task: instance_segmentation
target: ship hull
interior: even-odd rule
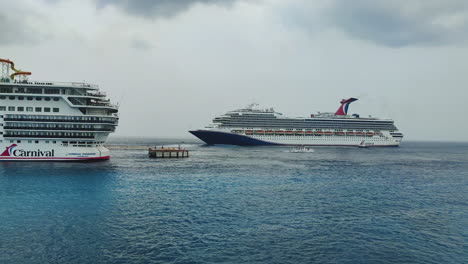
[[[398,147],[402,139],[384,138],[371,138],[363,136],[344,137],[342,136],[322,136],[318,137],[300,136],[295,136],[253,135],[241,135],[225,131],[211,130],[194,130],[189,132],[209,145],[227,145],[250,146],[265,146],[272,145],[295,146],[340,146],[355,147],[361,145],[364,140],[366,147]]]
[[[108,149],[102,146],[84,147],[62,146],[58,144],[23,144],[19,143],[17,144],[0,144],[0,148],[2,151],[0,154],[0,162],[3,161],[99,161],[108,160],[110,157],[110,153]]]
[[[235,134],[227,132],[218,131],[202,130],[195,130],[193,131],[188,131],[192,134],[209,145],[229,145],[250,146],[273,145],[280,145],[275,143],[274,143],[256,139],[251,137],[240,135]]]

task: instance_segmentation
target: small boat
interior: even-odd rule
[[[312,148],[304,146],[296,146],[296,147],[290,150],[289,152],[294,153],[310,153],[315,151]]]
[[[370,146],[366,145],[365,141],[363,141],[357,146],[360,148],[367,148]]]

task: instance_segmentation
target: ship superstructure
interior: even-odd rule
[[[286,117],[272,109],[258,109],[254,105],[226,113],[213,119],[213,124],[208,126],[204,129],[188,131],[210,145],[220,144],[239,145],[245,146],[252,145],[280,145],[325,146],[357,146],[361,145],[372,146],[399,146],[403,136],[396,127],[393,120],[381,119],[371,117],[363,118],[356,114],[352,115],[347,114],[350,103],[355,102],[357,98],[351,98],[346,100],[342,100],[339,109],[334,113],[318,113],[306,118],[298,118]]]
[[[0,81],[0,160],[102,160],[109,159],[109,150],[102,146],[110,133],[114,132],[118,124],[118,106],[111,103],[104,92],[100,91],[98,86],[93,84],[73,82],[69,83],[57,82],[29,81],[28,77],[31,73],[18,70],[12,60],[0,59],[1,72]]]

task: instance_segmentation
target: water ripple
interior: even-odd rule
[[[314,263],[464,263],[468,257],[466,248],[468,237],[468,148],[467,144],[409,143],[393,149],[318,148],[312,153],[289,153],[287,149],[274,147],[259,148],[186,146],[192,150],[190,159],[164,160],[148,159],[145,151],[113,151],[113,157],[109,162],[89,163],[0,163],[0,263]]]

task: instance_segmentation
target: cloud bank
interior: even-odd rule
[[[0,13],[0,33],[1,31],[0,40],[0,45],[11,45],[18,44],[35,43],[40,38],[40,34],[29,24],[27,19],[14,19],[4,13]]]
[[[290,25],[294,25],[312,34],[329,29],[336,29],[353,38],[368,41],[380,45],[394,48],[412,46],[436,46],[458,44],[466,44],[468,40],[468,0],[410,0],[325,0],[321,1],[293,0],[288,2],[279,4],[276,12]]]
[[[370,41],[382,45],[392,47],[401,47],[415,45],[439,45],[450,44],[462,41],[466,41],[468,37],[468,1],[460,0],[433,1],[429,0],[414,0],[410,1],[402,0],[383,1],[379,0],[336,0],[329,11],[335,25],[336,26],[351,36]]]
[[[147,18],[162,17],[172,17],[182,12],[187,11],[191,7],[196,4],[205,4],[226,5],[228,6],[237,0],[97,0],[97,5],[101,8],[110,5],[116,6],[122,9],[126,12],[132,15],[142,16]]]

